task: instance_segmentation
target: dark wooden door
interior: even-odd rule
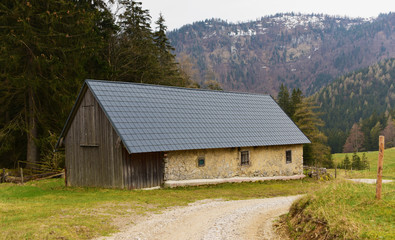
[[[128,168],[126,172],[125,180],[129,189],[151,188],[152,187],[161,186],[163,182],[163,152],[155,152],[153,153],[147,153],[129,154],[126,166]]]

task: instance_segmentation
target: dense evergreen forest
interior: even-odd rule
[[[197,87],[178,66],[172,53],[173,49],[166,36],[166,25],[162,15],[155,22],[155,31],[151,27],[151,19],[148,10],[143,9],[141,2],[121,0],[118,3],[123,13],[117,16],[112,13],[105,0],[34,0],[30,1],[14,0],[3,0],[0,5],[0,117],[0,167],[15,167],[19,159],[32,163],[45,160],[53,165],[61,165],[62,157],[53,152],[54,145],[85,78],[106,79],[116,81],[129,81],[155,84]],[[114,0],[109,2],[115,4]]]
[[[395,133],[393,120],[395,116],[395,59],[388,59],[366,68],[361,69],[338,78],[331,84],[323,88],[316,94],[312,97],[320,106],[321,117],[325,123],[325,126],[321,128],[328,137],[328,143],[331,147],[333,152],[350,152],[362,150],[368,151],[378,149],[378,136],[383,133],[386,137],[387,147],[395,146],[394,144]]]

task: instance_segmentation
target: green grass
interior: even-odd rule
[[[367,157],[370,164],[370,169],[366,170],[358,171],[346,171],[338,168],[338,172],[341,176],[349,178],[377,178],[377,169],[378,155],[378,151],[374,151],[370,152],[365,153]],[[395,148],[391,148],[384,151],[383,170],[383,179],[395,179]],[[335,163],[341,163],[345,157],[346,154],[342,153],[337,154],[332,154]],[[352,158],[352,152],[351,154],[347,154],[351,161]],[[357,154],[362,158],[362,152]]]
[[[327,187],[319,190],[301,199],[293,205],[288,216],[288,223],[291,228],[292,236],[298,239],[309,239],[309,236],[315,234],[322,237],[326,235],[326,239],[395,239],[395,183],[383,184],[382,200],[375,200],[375,185],[355,183],[342,180],[344,181],[334,182]]]
[[[150,212],[159,212],[169,207],[185,205],[198,200],[219,198],[229,200],[270,197],[308,193],[309,204],[307,210],[317,218],[328,219],[328,225],[338,232],[368,239],[393,239],[395,217],[393,212],[394,202],[395,183],[383,184],[383,201],[374,201],[375,186],[371,185],[337,182],[313,195],[314,191],[328,185],[328,183],[308,179],[291,181],[274,181],[254,183],[243,183],[169,189],[163,189],[148,191],[133,191],[110,189],[65,187],[63,179],[30,182],[24,185],[8,184],[0,184],[0,239],[87,239],[112,233],[118,230],[114,223],[115,218],[123,218],[133,220],[138,219],[128,216],[141,216]],[[347,171],[347,178],[375,178],[377,174],[377,164],[378,152],[368,152],[367,156],[371,165],[371,169],[362,171]],[[395,148],[385,150],[384,157],[384,179],[395,179]],[[333,159],[337,162],[344,159],[345,154],[335,154]],[[344,175],[344,169],[337,172]]]
[[[338,178],[326,187],[318,190],[309,194],[293,204],[289,214],[283,218],[284,227],[286,225],[293,239],[311,239],[311,236],[318,236],[313,239],[395,239],[395,182],[383,184],[382,193],[382,201],[375,200],[376,184],[366,184],[356,183],[344,180],[344,178],[377,178],[377,171],[378,151],[365,153],[370,164],[370,169],[361,171],[337,169]],[[385,149],[384,157],[383,179],[395,179],[395,148]],[[346,154],[334,154],[333,156],[335,163],[340,163],[344,158]],[[361,158],[364,153],[357,153]],[[333,174],[335,170],[331,169],[329,171]],[[352,159],[352,154],[348,154],[349,158]]]
[[[115,218],[135,216],[140,216],[149,212],[160,212],[168,207],[184,205],[202,199],[223,199],[227,200],[270,197],[308,193],[328,184],[307,179],[290,181],[275,181],[251,183],[224,184],[207,186],[152,190],[153,191],[133,191],[110,189],[65,187],[62,179],[29,182],[24,185],[6,184],[0,184],[0,239],[87,239],[98,236],[107,235],[118,230],[113,223]]]

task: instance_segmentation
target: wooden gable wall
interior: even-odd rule
[[[64,141],[65,147],[65,157],[67,176],[67,186],[92,186],[112,188],[124,188],[124,184],[123,158],[122,144],[120,139],[98,103],[89,89],[87,89],[73,119]]]

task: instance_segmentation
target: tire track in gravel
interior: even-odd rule
[[[146,219],[131,226],[124,230],[109,237],[99,238],[103,240],[121,240],[125,239],[138,240],[149,240],[153,239],[168,240],[209,240],[224,239],[228,240],[257,239],[277,239],[272,229],[272,221],[282,214],[286,213],[293,202],[302,195],[292,196],[258,199],[229,201],[217,200],[205,200],[196,202],[184,207],[177,207],[159,214],[153,214]]]

